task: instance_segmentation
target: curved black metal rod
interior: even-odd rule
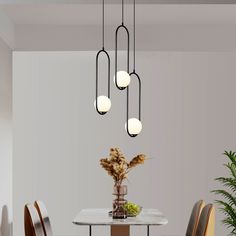
[[[103,48],[102,50],[98,51],[97,55],[96,56],[96,101],[95,99],[96,103],[96,109],[99,114],[102,115],[106,114],[106,112],[100,112],[98,109],[98,104],[97,100],[98,96],[98,80],[99,68],[98,64],[99,60],[99,56],[102,52],[103,53],[107,56],[108,64],[107,63],[108,67],[108,97],[110,100],[110,57],[106,50]]]
[[[117,27],[115,35],[115,83],[117,88],[121,90],[123,90],[127,87],[119,87],[117,83],[117,51],[118,37],[118,33],[121,28],[123,28],[127,34],[127,73],[129,73],[129,60],[130,42],[129,32],[126,26],[123,23]]]
[[[130,73],[130,76],[134,75],[137,79],[139,84],[139,121],[141,121],[141,80],[139,76],[135,71],[134,69],[132,73]],[[138,135],[136,134],[130,134],[129,131],[128,123],[129,117],[129,85],[127,88],[127,115],[126,120],[127,132],[130,137],[135,137]]]

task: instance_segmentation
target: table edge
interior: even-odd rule
[[[89,226],[93,226],[91,225],[98,226],[149,226],[159,226],[166,225],[168,224],[168,220],[163,213],[158,210],[159,209],[151,208],[144,208],[144,210],[154,210],[159,212],[163,218],[162,219],[163,222],[161,223],[133,223],[119,222],[101,223],[83,222],[82,220],[81,222],[75,221],[76,217],[72,222],[74,225]],[[110,208],[95,208],[93,209],[102,210],[106,210]],[[94,208],[85,208],[86,209],[82,209],[80,212],[87,210],[90,210]]]
[[[92,225],[97,226],[101,225],[99,226],[117,226],[115,225],[120,226],[120,225],[123,226],[148,226],[146,225],[153,226],[159,226],[166,225],[168,224],[168,220],[165,218],[162,220],[165,222],[161,223],[145,223],[147,224],[141,223],[134,223],[132,224],[119,222],[115,223],[94,223],[82,222],[78,222],[72,221],[72,223],[76,225],[87,226]]]

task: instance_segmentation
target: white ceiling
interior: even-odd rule
[[[137,14],[136,18],[137,26],[137,49],[144,50],[217,50],[229,50],[233,47],[236,51],[235,39],[236,41],[236,0],[136,0],[137,4]],[[6,39],[5,41],[16,50],[95,50],[100,46],[101,32],[101,0],[0,0],[0,37]],[[121,12],[120,0],[105,0],[106,4],[106,40],[108,49],[113,50],[114,46],[114,31],[118,24],[120,24]],[[125,0],[125,21],[132,33],[132,28],[128,25],[132,23],[133,10],[132,5],[133,0]]]
[[[235,0],[137,0],[135,1],[139,4],[235,4],[236,2]],[[29,3],[54,3],[75,4],[100,4],[102,0],[0,0],[0,4],[4,4]],[[120,0],[109,0],[109,4],[118,4],[122,1]],[[134,1],[132,0],[125,0],[125,3],[131,3]]]
[[[79,4],[5,4],[0,6],[0,7],[16,25],[26,25],[30,24],[45,25],[99,25],[101,22],[101,5]],[[158,4],[154,5],[146,4],[137,5],[137,25],[144,25],[167,24],[236,24],[236,5],[226,4],[223,5],[219,4],[213,5],[209,4],[191,5],[170,5]],[[117,25],[120,21],[121,14],[120,9],[120,5],[116,4],[111,4],[106,6],[106,24],[111,25]],[[126,20],[131,23],[132,17],[132,5],[128,4],[125,9],[126,16]]]

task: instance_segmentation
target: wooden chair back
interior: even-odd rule
[[[35,200],[34,205],[38,212],[41,222],[41,224],[42,224],[45,236],[52,236],[52,230],[50,220],[45,204],[41,201],[36,201]]]
[[[197,227],[200,217],[203,207],[204,209],[205,203],[203,200],[201,200],[195,203],[193,208],[191,214],[187,228],[186,235],[187,236],[195,236],[197,228]]]
[[[196,233],[196,236],[214,236],[215,226],[215,209],[213,205],[214,204],[209,204],[205,206],[202,211],[198,225]]]
[[[40,218],[36,209],[34,206],[35,205],[27,204],[24,208],[24,220],[25,236],[45,236],[44,233]]]

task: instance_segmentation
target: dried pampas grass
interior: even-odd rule
[[[105,169],[110,176],[112,176],[115,182],[115,185],[121,185],[124,179],[126,179],[129,171],[138,165],[143,164],[147,158],[144,154],[140,154],[135,157],[129,162],[127,160],[119,148],[111,148],[110,150],[110,154],[108,158],[102,158],[100,161],[101,166]]]

